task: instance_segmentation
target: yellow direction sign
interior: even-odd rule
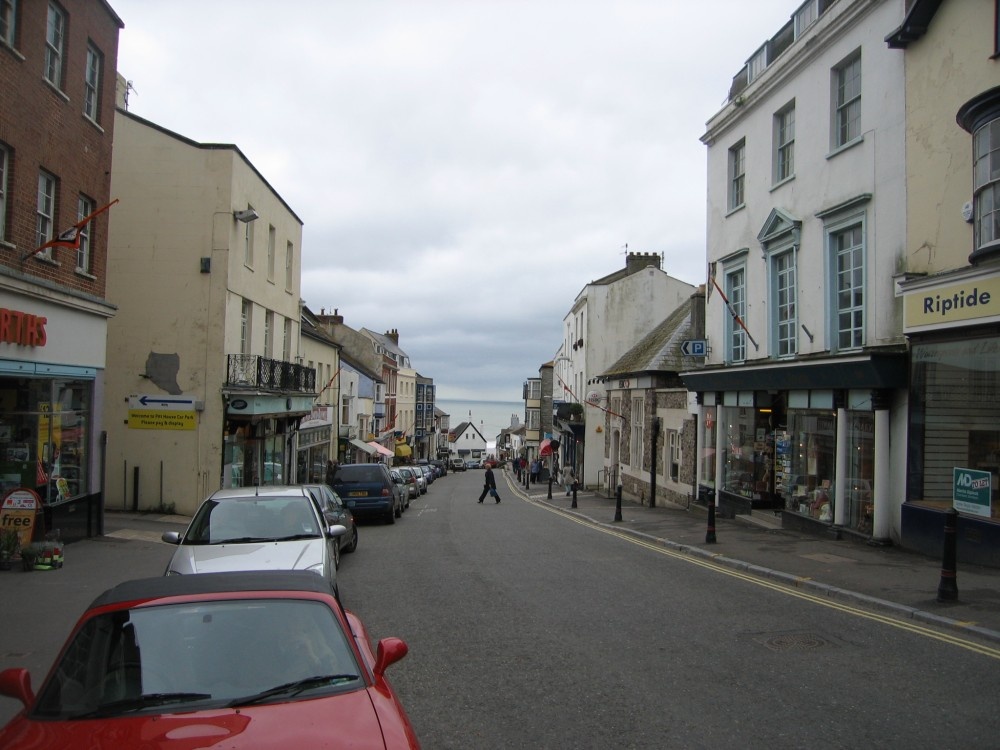
[[[132,429],[173,430],[196,430],[197,424],[194,398],[183,396],[160,396],[142,395],[129,397],[128,427]]]

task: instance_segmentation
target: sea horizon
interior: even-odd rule
[[[458,399],[436,399],[436,407],[449,415],[451,429],[463,422],[472,422],[485,438],[489,448],[495,447],[496,440],[502,430],[511,427],[511,416],[516,416],[519,424],[523,423],[524,401],[505,401]]]

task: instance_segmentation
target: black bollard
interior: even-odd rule
[[[958,597],[956,557],[957,547],[956,543],[958,511],[952,508],[946,512],[945,517],[943,556],[940,581],[937,594],[937,602],[957,601]]]
[[[618,484],[616,488],[616,507],[614,521],[618,522],[622,522],[622,485]]]
[[[551,500],[552,498],[552,485],[553,481],[551,475],[548,479],[547,499]]]
[[[708,509],[708,523],[706,535],[706,543],[717,543],[716,535],[715,520],[716,515],[715,502],[715,496],[713,492],[709,500]]]
[[[575,480],[572,485],[572,499],[571,508],[577,508],[577,491],[578,485]]]
[[[524,486],[527,491],[530,487],[530,472],[525,468],[524,477]]]

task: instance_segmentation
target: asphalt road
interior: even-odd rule
[[[1000,693],[1000,650],[831,601],[822,602],[780,584],[694,559],[526,501],[498,475],[502,503],[477,504],[483,472],[469,471],[440,478],[394,525],[362,524],[357,553],[344,555],[339,576],[344,602],[362,617],[374,639],[395,634],[408,642],[411,653],[389,672],[425,748],[784,748],[852,748],[863,746],[921,748],[993,748],[1000,726],[994,698]],[[161,574],[172,548],[157,541],[160,531],[182,527],[175,522],[125,516],[108,518],[108,537],[69,545],[62,571],[0,574],[5,621],[0,666],[29,665],[38,684],[81,610],[104,588],[126,578]],[[19,709],[14,701],[0,697],[0,722]]]
[[[411,654],[390,673],[425,748],[713,748],[996,747],[1000,724],[994,698],[1000,691],[1000,652],[853,608],[817,602],[794,589],[687,559],[628,537],[602,530],[518,498],[514,489],[499,482],[503,503],[476,504],[483,474],[471,471],[441,478],[394,526],[364,526],[358,553],[343,559],[341,584],[346,604],[363,616],[374,638],[397,634],[408,642]]]

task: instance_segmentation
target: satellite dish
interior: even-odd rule
[[[591,404],[598,404],[603,398],[603,394],[597,391],[593,391],[588,392],[586,397],[586,401]]]

